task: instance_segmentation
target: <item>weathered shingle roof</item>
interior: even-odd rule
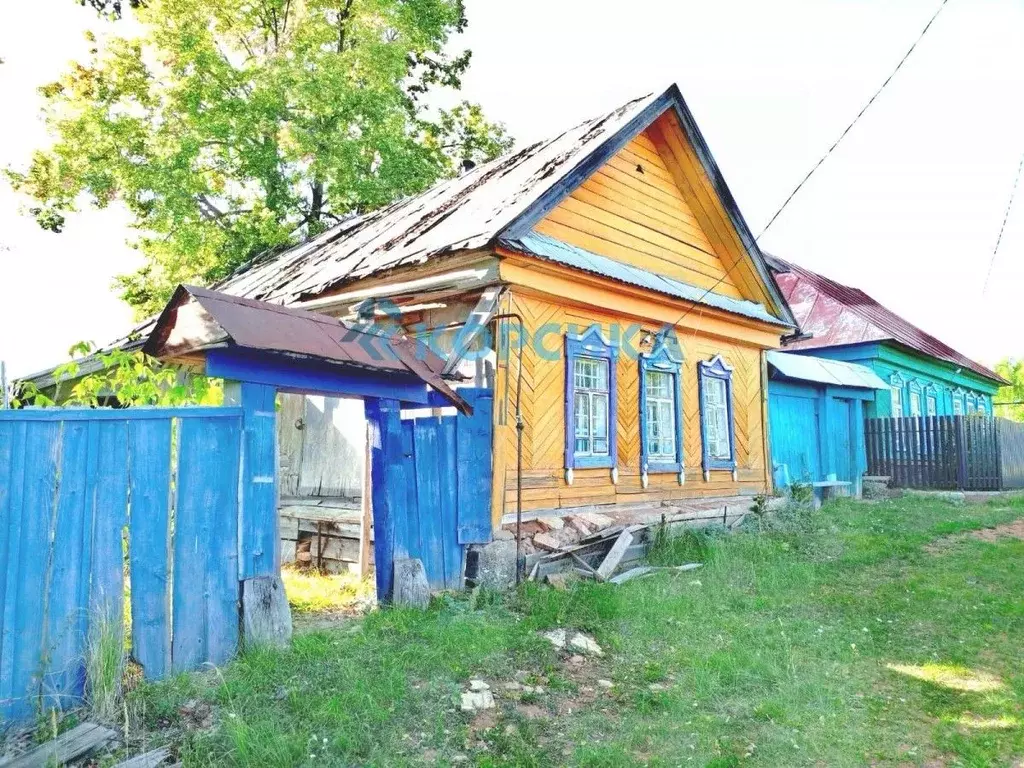
[[[882,305],[861,290],[841,284],[823,276],[774,256],[769,256],[768,261],[773,271],[775,280],[790,306],[802,332],[812,334],[810,338],[788,343],[786,349],[807,349],[847,345],[876,341],[892,341],[921,353],[969,370],[987,379],[1000,383],[1006,383],[1000,376],[988,368],[968,358]]]
[[[341,223],[316,238],[282,253],[255,261],[216,286],[218,290],[250,298],[288,303],[317,295],[339,284],[407,265],[419,264],[439,255],[486,247],[520,214],[599,146],[642,112],[655,97],[645,95],[597,118],[588,120],[559,135],[474,168],[460,176],[377,211]]]

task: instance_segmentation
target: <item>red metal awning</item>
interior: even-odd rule
[[[234,296],[198,287],[181,285],[159,318],[143,349],[146,354],[162,359],[194,359],[211,350],[229,347],[284,355],[321,362],[338,369],[355,369],[417,379],[435,390],[465,414],[473,410],[442,377],[445,362],[425,344],[406,336],[378,333],[353,327],[335,318],[307,311]]]

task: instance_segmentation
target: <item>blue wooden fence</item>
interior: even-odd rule
[[[378,598],[384,600],[391,596],[394,558],[412,557],[421,559],[432,589],[456,589],[461,587],[465,544],[489,542],[492,531],[490,504],[492,469],[492,392],[482,389],[459,389],[459,393],[475,408],[472,416],[426,416],[402,418],[399,403],[391,400],[367,401],[367,416],[373,426],[371,475],[375,531],[375,558]]]
[[[64,706],[78,702],[85,688],[85,661],[90,642],[103,622],[122,633],[126,614],[130,616],[129,651],[149,679],[230,659],[239,643],[239,580],[275,569],[276,526],[261,497],[243,514],[239,498],[268,496],[273,510],[273,400],[266,401],[266,390],[242,384],[243,407],[105,410],[0,411],[0,718],[25,718],[39,705]],[[269,408],[270,443],[266,440],[267,424],[259,424],[260,408]]]

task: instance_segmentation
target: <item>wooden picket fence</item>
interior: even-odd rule
[[[253,492],[239,480],[245,464],[252,472],[273,459],[273,442],[258,450],[242,407],[0,411],[0,723],[21,720],[42,708],[74,706],[85,693],[87,657],[101,635],[128,648],[148,679],[229,660],[239,647],[239,579],[273,568],[276,531],[271,517],[267,531],[252,534],[252,524],[240,511]],[[267,430],[273,435],[272,401]],[[272,470],[268,490],[273,502]]]
[[[973,415],[866,419],[865,424],[865,441],[869,475],[888,476],[892,487],[949,490],[993,491],[1024,487],[1024,426],[1004,419]]]

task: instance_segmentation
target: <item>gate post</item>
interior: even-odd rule
[[[403,506],[401,496],[409,491],[402,464],[402,453],[400,404],[397,400],[366,398],[365,405],[371,459],[370,486],[374,531],[375,574],[378,603],[382,604],[391,601],[393,592],[394,550],[395,521]]]
[[[280,565],[276,483],[277,465],[277,443],[275,401],[277,392],[273,386],[246,382],[226,381],[224,385],[224,404],[241,406],[243,410],[243,430],[239,487],[238,538],[239,580],[243,581],[258,576],[277,575]]]

